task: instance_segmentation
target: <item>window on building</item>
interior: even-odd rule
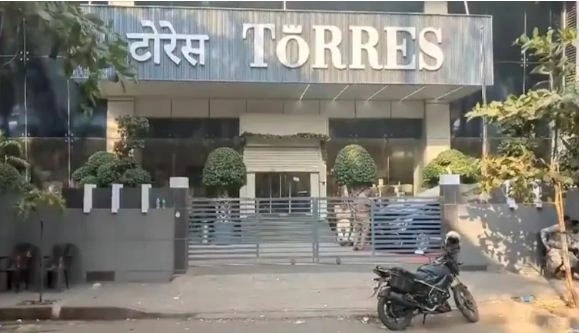
[[[357,119],[330,119],[329,124],[330,136],[334,138],[422,138],[422,119],[372,118]]]
[[[143,154],[143,167],[151,173],[155,186],[168,186],[169,177],[188,177],[190,181],[190,187],[194,196],[201,197],[208,195],[202,184],[202,171],[208,154],[217,147],[226,147],[239,148],[239,118],[216,118],[212,119],[206,118],[188,118],[184,119],[174,118],[149,118],[150,134],[146,142]]]
[[[167,138],[190,139],[216,139],[233,138],[239,135],[239,118],[214,118],[216,119],[201,118],[197,119],[193,118],[149,118],[150,134],[150,138]]]
[[[492,2],[470,2],[468,4],[470,14],[477,14],[492,15],[493,23],[494,82],[493,86],[487,88],[487,101],[504,100],[509,94],[520,94],[535,86],[541,78],[531,73],[534,66],[529,60],[525,54],[521,54],[520,48],[513,46],[513,41],[523,33],[530,34],[536,26],[543,32],[549,27],[560,27],[561,21],[562,2],[514,2],[510,1]],[[480,156],[482,143],[482,126],[480,120],[466,121],[465,116],[476,104],[481,102],[481,93],[478,92],[464,98],[451,103],[451,126],[453,138],[452,147],[474,156]],[[449,14],[465,14],[465,4],[461,2],[448,1]],[[501,138],[497,137],[499,132],[496,128],[489,128],[489,139],[491,148],[497,146],[492,142],[500,142]]]

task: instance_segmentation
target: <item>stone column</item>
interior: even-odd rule
[[[114,147],[114,143],[119,139],[118,126],[116,119],[117,117],[125,115],[134,115],[135,113],[134,98],[108,98],[107,112],[106,151],[112,152]]]
[[[427,164],[435,158],[442,152],[451,148],[450,110],[449,109],[449,104],[432,102],[427,101],[425,105],[424,132],[424,139],[425,143],[423,155],[423,165]]]
[[[416,163],[414,176],[415,188],[419,187],[422,183],[422,171],[425,166],[442,152],[451,148],[451,137],[449,104],[431,101],[425,101],[425,107],[423,141],[423,148],[418,155],[419,161]]]

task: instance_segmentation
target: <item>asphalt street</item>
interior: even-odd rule
[[[113,322],[47,322],[25,323],[3,323],[0,332],[25,332],[29,333],[52,332],[75,333],[102,333],[149,332],[153,333],[166,332],[241,333],[322,333],[326,332],[339,333],[374,333],[387,331],[381,324],[372,320],[366,321],[362,318],[352,319],[335,318],[331,319],[277,320],[237,320],[233,321],[221,320],[145,320],[139,321],[132,320]],[[428,318],[424,326],[419,318],[413,324],[406,332],[413,333],[439,332],[452,333],[508,333],[523,332],[527,333],[544,332],[560,333],[571,332],[567,329],[555,330],[543,327],[537,323],[529,322],[509,323],[499,320],[495,322],[484,321],[474,324],[467,323],[457,315]]]

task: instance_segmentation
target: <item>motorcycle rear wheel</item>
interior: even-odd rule
[[[411,323],[413,316],[413,312],[408,309],[405,309],[403,306],[394,304],[389,300],[385,297],[380,297],[378,301],[377,312],[378,312],[378,316],[382,323],[390,330],[394,331],[398,331],[405,330]]]
[[[456,306],[462,314],[469,322],[474,323],[478,322],[479,316],[478,307],[474,298],[472,294],[465,285],[460,284],[453,288],[453,294]]]

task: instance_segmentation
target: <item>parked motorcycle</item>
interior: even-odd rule
[[[390,330],[405,330],[416,315],[423,314],[423,324],[428,314],[439,314],[451,311],[449,300],[453,295],[456,306],[469,322],[477,322],[479,318],[478,307],[471,292],[458,278],[460,263],[457,262],[456,255],[446,252],[429,264],[421,266],[415,274],[398,267],[387,267],[377,266],[373,271],[378,277],[373,280],[378,283],[374,290],[373,296],[377,294],[378,302],[378,315],[383,324]]]

